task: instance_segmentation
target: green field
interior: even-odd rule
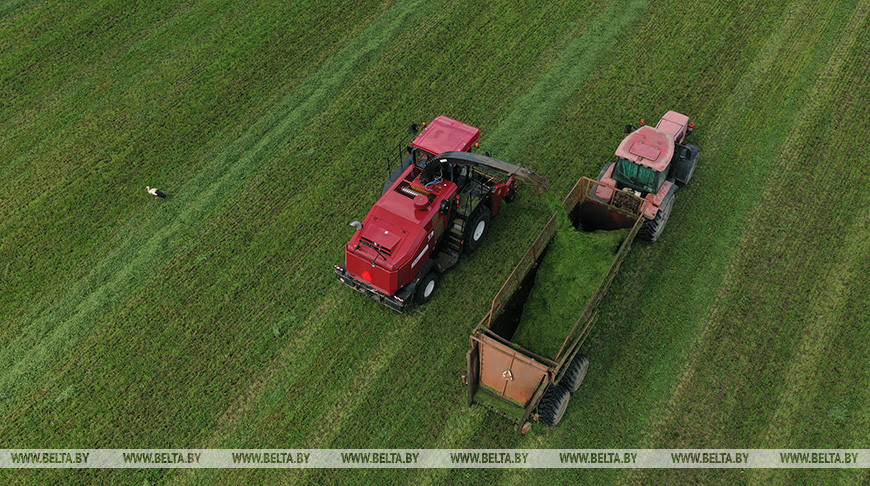
[[[870,141],[870,4],[866,0],[708,1],[642,0],[518,2],[249,2],[235,0],[44,2],[13,0],[0,6],[0,448],[867,448],[870,429],[870,160],[865,152]],[[462,384],[469,333],[560,199],[581,176],[593,176],[611,159],[626,123],[654,121],[670,108],[689,115],[697,125],[692,142],[703,149],[692,184],[678,193],[668,229],[654,246],[636,242],[609,292],[583,352],[590,357],[590,372],[558,428],[539,426],[525,436],[480,407],[466,408]],[[442,113],[481,128],[483,146],[502,160],[521,163],[550,179],[548,196],[526,190],[494,220],[485,245],[446,275],[431,304],[401,316],[339,284],[332,272],[353,229],[379,195],[386,171],[384,157],[410,121],[428,121]],[[365,484],[790,483],[861,484],[870,480],[867,470],[280,470],[0,470],[1,484]],[[147,183],[173,195],[158,201],[144,192]]]

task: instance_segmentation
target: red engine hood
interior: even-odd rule
[[[388,295],[394,295],[397,290],[412,280],[427,261],[446,222],[446,218],[439,214],[440,203],[445,199],[450,200],[456,193],[456,184],[448,181],[427,188],[429,203],[422,209],[415,206],[413,194],[409,195],[409,181],[401,176],[394,184],[375,204],[363,222],[363,228],[355,233],[346,247],[346,266],[348,272]],[[415,167],[411,166],[402,176],[408,176]],[[419,181],[415,179],[412,186],[420,190]]]

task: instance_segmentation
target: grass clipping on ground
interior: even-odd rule
[[[612,263],[620,245],[629,233],[629,229],[610,231],[583,232],[575,229],[564,213],[559,227],[541,263],[517,329],[512,340],[515,344],[548,358],[555,358],[565,339],[597,289]]]

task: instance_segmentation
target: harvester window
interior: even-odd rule
[[[433,155],[426,151],[422,150],[418,148],[414,150],[415,164],[420,167],[425,167],[428,162],[433,156]]]
[[[456,179],[453,180],[460,188],[464,187],[467,183],[469,179],[469,174],[470,168],[466,166],[462,165],[458,165],[456,168]]]

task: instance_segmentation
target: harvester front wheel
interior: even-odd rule
[[[481,246],[483,238],[488,231],[491,215],[489,208],[484,204],[480,204],[472,213],[466,224],[464,239],[464,249],[466,253],[472,253]]]
[[[564,416],[571,396],[570,392],[561,386],[555,385],[551,385],[544,393],[538,406],[539,420],[545,424],[551,426],[555,426],[559,424]]]
[[[431,299],[437,286],[437,272],[430,270],[417,285],[414,298],[417,303],[422,305],[428,303]]]
[[[657,241],[664,229],[670,214],[674,201],[677,186],[673,185],[663,200],[655,217],[651,220],[644,222],[638,234],[640,238],[651,243]]]
[[[578,354],[574,358],[568,365],[562,378],[559,386],[563,387],[568,390],[572,394],[576,392],[586,376],[588,369],[589,361],[586,356]]]

